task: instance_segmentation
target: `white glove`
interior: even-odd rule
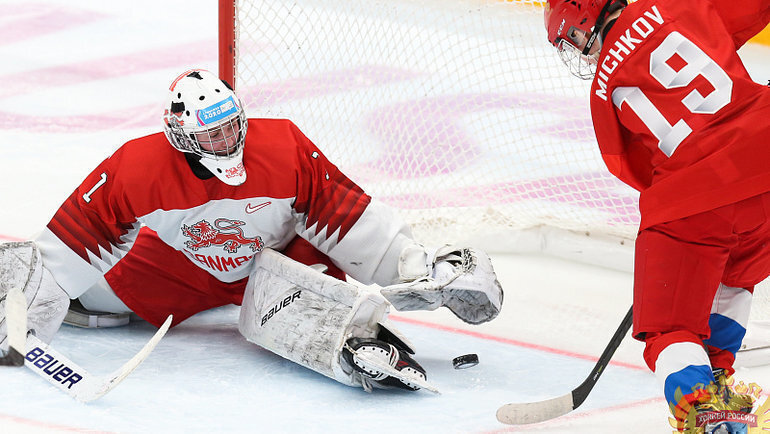
[[[49,343],[59,328],[67,312],[69,305],[69,297],[55,281],[48,270],[43,266],[41,257],[36,245],[32,240],[23,242],[10,242],[0,244],[0,350],[8,350],[6,317],[5,310],[5,299],[8,292],[12,287],[21,289],[27,301],[27,330],[32,331],[40,340]]]
[[[427,252],[420,246],[409,246],[402,253],[398,271],[406,282],[381,288],[382,295],[397,309],[402,311],[421,310],[434,310],[441,306],[446,306],[460,319],[471,324],[478,324],[489,321],[496,317],[501,308],[503,299],[503,290],[497,279],[488,255],[476,249],[445,246],[433,252]]]

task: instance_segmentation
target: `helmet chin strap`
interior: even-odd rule
[[[593,27],[592,33],[589,38],[582,51],[583,56],[587,56],[588,55],[594,43],[599,36],[601,29],[608,14],[609,9],[612,4],[615,3],[615,0],[607,0],[607,1],[602,8]]]
[[[198,162],[207,169],[222,182],[231,186],[237,186],[243,184],[246,180],[246,172],[242,162],[242,147],[241,151],[229,158],[216,159],[203,157]]]

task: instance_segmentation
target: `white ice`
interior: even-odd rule
[[[375,390],[372,394],[339,384],[248,343],[236,330],[237,307],[226,307],[197,315],[171,330],[143,365],[107,396],[89,404],[79,404],[24,368],[0,368],[0,432],[119,432],[123,433],[242,432],[437,432],[658,433],[671,432],[661,391],[641,358],[642,345],[628,337],[587,401],[575,413],[532,426],[510,427],[496,422],[495,411],[501,404],[545,399],[567,393],[585,378],[631,303],[631,274],[537,255],[496,254],[492,259],[506,292],[504,309],[496,321],[477,327],[465,325],[446,310],[392,315],[417,349],[416,356],[441,394]],[[161,104],[168,80],[189,66],[216,70],[216,2],[163,1],[95,2],[84,0],[22,2],[4,0],[0,5],[0,150],[0,239],[24,239],[39,231],[86,173],[126,139],[157,131]],[[154,328],[140,321],[123,328],[91,330],[63,326],[53,343],[54,347],[94,374],[107,375],[128,359],[154,334]],[[770,80],[770,53],[765,47],[747,46],[742,52],[756,81]],[[770,387],[770,369],[761,365],[739,368],[738,379]],[[481,364],[466,370],[453,370],[450,359],[466,353],[478,353]]]

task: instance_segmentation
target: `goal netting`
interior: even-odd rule
[[[589,83],[571,76],[546,40],[541,3],[529,0],[499,1],[485,0],[240,0],[221,2],[220,74],[233,82],[251,117],[290,118],[336,165],[374,197],[399,209],[422,242],[485,242],[488,249],[518,251],[532,248],[568,256],[585,254],[597,239],[601,248],[592,252],[589,261],[630,269],[631,246],[639,223],[637,193],[611,176],[601,160],[590,119],[588,103]]]
[[[420,240],[457,241],[487,239],[526,229],[544,226],[633,240],[637,223],[637,194],[608,174],[598,153],[588,111],[588,83],[571,77],[545,40],[541,5],[528,1],[378,1],[262,0],[237,2],[236,9],[234,82],[250,116],[290,118],[350,177],[374,197],[400,209]]]

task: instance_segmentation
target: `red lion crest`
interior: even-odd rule
[[[207,220],[202,220],[196,223],[191,226],[183,225],[181,233],[192,239],[184,244],[195,252],[201,248],[213,246],[223,246],[224,250],[230,253],[236,253],[241,246],[248,245],[253,252],[257,252],[262,250],[264,246],[262,239],[258,236],[251,238],[245,237],[243,231],[240,227],[246,223],[242,221],[221,218],[214,221],[213,227]]]

